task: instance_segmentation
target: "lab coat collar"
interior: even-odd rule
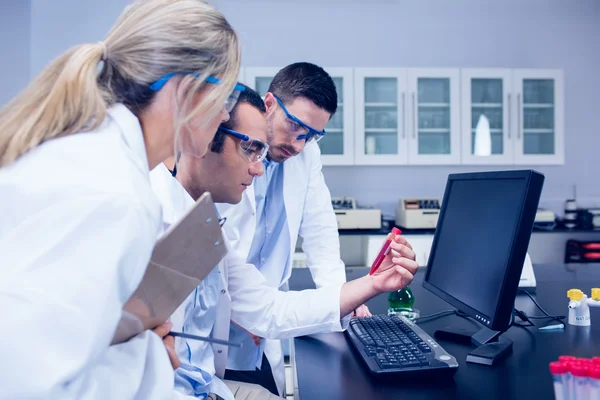
[[[148,159],[145,146],[143,132],[138,118],[124,105],[120,103],[118,103],[109,108],[108,114],[119,127],[122,135],[127,144],[132,150],[136,156],[134,160],[137,167],[147,176],[149,173]]]

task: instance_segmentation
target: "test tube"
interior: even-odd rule
[[[588,399],[588,369],[586,365],[580,364],[578,365],[573,365],[570,370],[573,380],[573,395],[572,399]]]
[[[577,360],[578,359],[574,356],[565,355],[559,356],[558,362],[559,361],[562,362],[568,362]]]
[[[589,395],[588,400],[600,400],[600,367],[595,367],[588,371],[589,379]]]
[[[555,396],[555,400],[569,400],[570,398],[568,394],[568,366],[564,363],[559,361],[557,362],[551,362],[549,366],[553,379],[554,390]]]

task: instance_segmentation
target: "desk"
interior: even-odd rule
[[[557,359],[559,355],[567,354],[582,357],[600,356],[600,309],[591,308],[592,327],[575,327],[567,324],[563,332],[539,332],[535,329],[511,328],[502,336],[513,340],[513,354],[496,366],[492,367],[466,363],[466,356],[473,347],[442,341],[438,341],[448,352],[455,356],[460,365],[453,379],[448,382],[434,382],[423,384],[380,382],[371,377],[361,359],[353,351],[343,333],[336,333],[307,336],[294,339],[294,360],[296,376],[297,394],[301,400],[312,399],[405,399],[409,400],[428,399],[553,399],[553,387],[547,364]],[[591,287],[600,285],[600,267],[596,264],[546,265],[534,267],[538,286],[535,298],[551,315],[568,314],[566,291],[571,288],[581,288],[589,297]],[[420,309],[422,315],[450,309],[449,305],[421,287],[424,269],[420,269],[411,285],[416,298],[415,308]],[[419,324],[432,337],[435,330],[449,326],[469,326],[472,322],[456,316],[450,316]],[[515,302],[516,307],[531,315],[542,315],[526,295],[519,294]],[[373,313],[385,313],[387,309],[386,296],[380,295],[367,303]]]

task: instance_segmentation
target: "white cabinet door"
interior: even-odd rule
[[[516,100],[512,92],[512,73],[510,69],[462,69],[461,74],[461,118],[462,164],[493,165],[509,165],[514,163],[513,153],[515,133],[511,132],[511,119],[516,115],[511,108]]]
[[[355,88],[355,164],[374,165],[407,164],[408,159],[407,142],[407,126],[406,119],[407,115],[406,70],[391,68],[358,68],[354,70]]]
[[[336,87],[338,98],[338,107],[336,112],[332,117],[326,127],[326,134],[318,143],[321,150],[321,158],[323,165],[350,165],[354,164],[354,91],[353,68],[333,68],[323,67],[332,78]]]
[[[515,163],[532,165],[564,164],[564,79],[562,70],[537,70],[515,69],[513,73],[513,90],[515,94],[515,104],[516,118],[514,118],[514,132],[516,132],[515,147]]]
[[[408,160],[409,164],[429,165],[434,164],[460,164],[461,159],[460,138],[460,90],[459,81],[460,75],[458,69],[408,69],[408,96],[410,104],[410,127],[408,137]]]

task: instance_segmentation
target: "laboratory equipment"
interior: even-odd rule
[[[600,288],[592,288],[591,293],[591,299],[579,289],[571,289],[566,293],[570,301],[568,306],[569,310],[568,322],[570,325],[581,326],[590,326],[591,322],[590,311],[589,307],[600,307]]]
[[[338,225],[338,229],[381,229],[381,210],[368,208],[358,208],[355,199],[348,197],[344,197],[342,198],[332,198],[332,204]]]
[[[396,211],[396,225],[404,228],[413,229],[430,229],[436,227],[441,207],[441,200],[433,198],[422,198],[420,199],[412,198],[410,199],[400,199]]]

